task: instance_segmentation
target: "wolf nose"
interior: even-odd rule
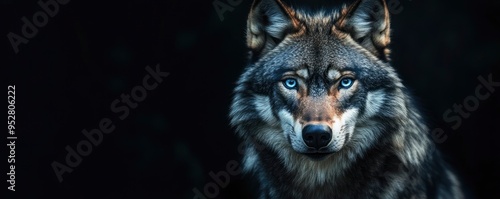
[[[331,140],[332,134],[330,127],[326,125],[307,125],[303,128],[302,133],[302,135],[303,139],[307,146],[312,147],[318,150],[322,147],[326,146]]]

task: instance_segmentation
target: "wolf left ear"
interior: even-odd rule
[[[385,0],[357,0],[352,5],[342,10],[341,17],[337,22],[336,27],[345,32],[349,33],[353,39],[366,49],[384,61],[388,61],[390,51],[388,48],[390,41],[390,23],[388,7]]]
[[[293,10],[280,0],[254,0],[251,10],[248,17],[247,26],[247,45],[257,57],[267,53],[277,45],[289,34],[298,29],[299,22],[295,17],[295,13]]]

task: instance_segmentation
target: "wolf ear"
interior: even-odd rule
[[[299,22],[295,17],[295,12],[280,0],[255,0],[252,5],[252,7],[248,17],[247,26],[247,44],[254,54],[258,56],[266,53],[272,49],[284,39],[286,35],[298,30]]]
[[[337,22],[336,27],[350,34],[352,38],[365,48],[376,56],[383,60],[388,61],[390,51],[388,48],[390,41],[390,23],[388,7],[385,0],[357,0],[352,5],[342,10],[341,17]]]

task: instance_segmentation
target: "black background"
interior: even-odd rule
[[[223,14],[224,20],[220,20],[212,2],[143,0],[103,1],[71,1],[66,5],[61,5],[58,13],[26,44],[21,44],[19,53],[15,54],[6,35],[10,32],[21,34],[22,16],[31,20],[34,14],[41,10],[36,1],[18,0],[0,0],[1,66],[6,69],[4,86],[16,84],[16,192],[8,198],[194,198],[193,188],[203,191],[205,184],[213,182],[208,173],[224,171],[228,162],[241,159],[236,149],[239,143],[228,124],[228,111],[233,87],[246,62],[245,34],[246,18],[251,2],[246,0]],[[475,93],[475,89],[479,84],[478,77],[492,75],[494,80],[500,81],[500,30],[499,1],[441,1],[401,0],[402,12],[392,15],[392,62],[407,86],[411,89],[420,105],[430,127],[443,129],[449,138],[438,146],[462,178],[470,198],[499,198],[500,139],[500,87],[463,121],[456,131],[443,118],[443,113]],[[102,143],[93,149],[71,173],[65,173],[63,183],[58,181],[51,166],[54,161],[64,163],[66,146],[75,147],[84,137],[80,131],[97,128],[102,118],[110,118],[117,128],[110,134],[106,134]],[[141,83],[148,65],[153,67],[159,63],[162,70],[171,73],[157,88],[147,93],[147,97],[122,122],[110,108],[111,102]],[[249,192],[241,175],[231,176],[229,186],[219,189],[218,198],[246,198]],[[292,5],[322,3],[327,2],[298,0]],[[3,144],[2,161],[7,161],[7,147]],[[1,167],[6,174],[8,163]],[[8,184],[2,179],[5,191]]]

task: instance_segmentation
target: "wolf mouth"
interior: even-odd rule
[[[306,152],[302,154],[304,155],[312,159],[312,160],[319,161],[326,159],[326,157],[327,157],[335,153],[336,152],[328,151],[326,149],[326,147],[325,147],[318,150],[310,149]]]
[[[320,161],[326,159],[326,157],[334,153],[304,153],[304,155],[305,155],[311,159],[316,161]]]

